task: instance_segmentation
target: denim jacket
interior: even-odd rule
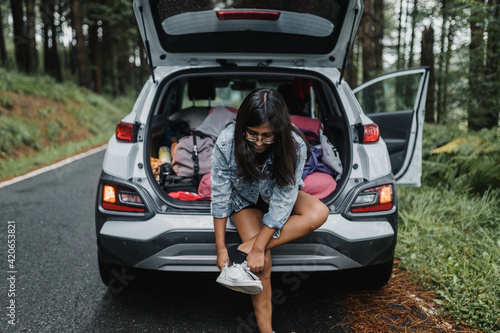
[[[229,217],[233,212],[237,212],[253,203],[256,203],[260,194],[263,200],[269,204],[269,211],[263,216],[263,223],[270,228],[277,229],[273,237],[278,239],[280,230],[288,219],[297,198],[298,192],[304,185],[302,178],[301,178],[307,154],[307,146],[301,137],[292,131],[292,136],[298,144],[297,155],[298,153],[297,166],[295,172],[295,185],[289,185],[282,187],[277,184],[276,180],[271,177],[247,182],[237,171],[234,152],[234,123],[222,131],[217,140],[213,151],[211,179],[212,183],[211,194],[212,217],[219,218]],[[263,165],[263,172],[267,175],[272,175],[272,167],[274,155],[272,151]]]

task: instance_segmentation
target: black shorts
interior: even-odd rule
[[[269,204],[268,204],[264,201],[260,195],[259,195],[257,203],[253,203],[250,205],[244,208],[245,209],[250,208],[257,209],[263,212],[263,213],[267,213],[269,210]]]

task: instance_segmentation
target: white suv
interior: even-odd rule
[[[216,272],[216,250],[209,199],[171,197],[173,190],[161,183],[165,175],[178,180],[179,189],[197,193],[200,177],[175,177],[172,169],[158,168],[161,151],[181,136],[198,127],[214,107],[221,105],[235,111],[248,93],[258,87],[274,88],[281,93],[287,102],[291,114],[320,122],[324,133],[337,150],[342,164],[342,173],[322,191],[321,200],[330,208],[330,216],[323,226],[307,236],[272,250],[272,271],[333,271],[359,268],[367,287],[381,287],[390,279],[397,234],[397,208],[396,184],[419,186],[421,173],[421,144],[424,109],[428,80],[428,69],[420,68],[389,74],[371,81],[353,91],[342,78],[350,48],[359,24],[364,5],[362,0],[298,1],[208,1],[136,0],[132,4],[153,73],[142,90],[133,109],[118,125],[116,133],[109,141],[103,164],[96,200],[96,226],[99,267],[103,282],[111,288],[120,274],[138,269],[163,271]],[[226,238],[227,245],[240,242],[236,229],[229,219]]]

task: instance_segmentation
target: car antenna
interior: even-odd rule
[[[351,34],[349,40],[347,44],[346,50],[343,61],[340,78],[338,83],[340,86],[346,68],[348,64],[348,56],[350,52],[351,47],[351,43],[353,36],[354,29],[357,16],[359,12],[359,8],[355,8],[354,11],[353,25],[351,29]]]
[[[152,77],[153,83],[156,83],[155,77],[154,70],[153,62],[152,61],[151,50],[148,38],[147,37],[147,32],[145,26],[145,22],[143,12],[143,7],[141,6],[139,6],[139,10],[140,10],[143,27],[144,34],[145,38],[145,44],[148,62],[152,72]]]

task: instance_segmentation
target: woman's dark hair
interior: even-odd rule
[[[235,157],[237,168],[247,180],[257,180],[265,176],[257,166],[257,162],[255,157],[256,153],[248,142],[244,137],[247,127],[253,127],[268,124],[273,130],[275,141],[269,149],[274,150],[274,156],[272,169],[274,178],[280,186],[292,185],[295,184],[295,170],[297,162],[297,145],[292,136],[292,131],[296,131],[303,139],[307,145],[307,141],[301,131],[291,124],[288,110],[285,102],[281,95],[275,90],[263,88],[259,88],[251,92],[244,100],[241,105],[237,114],[234,137]]]

